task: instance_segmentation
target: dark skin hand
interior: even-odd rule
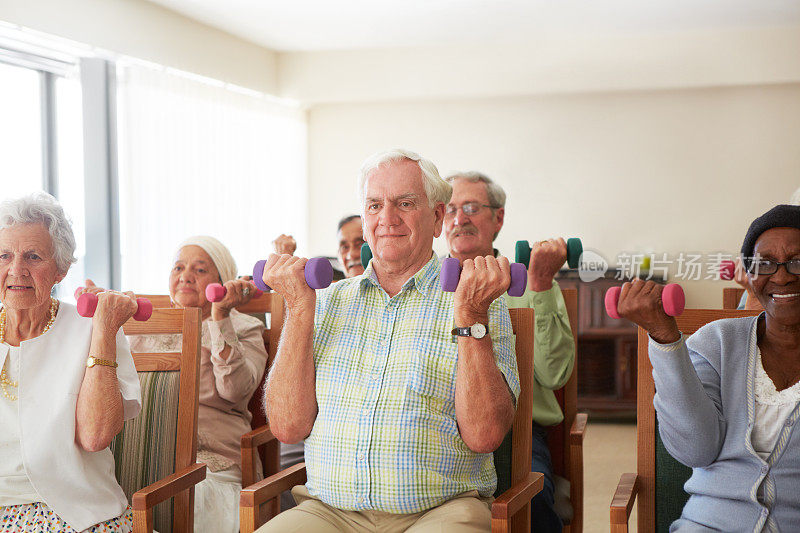
[[[662,298],[663,286],[651,280],[647,281],[637,279],[632,282],[628,282],[623,285],[617,306],[618,312],[620,316],[633,322],[648,331],[651,338],[661,344],[669,344],[680,340],[680,333],[675,318],[668,315],[664,312]]]

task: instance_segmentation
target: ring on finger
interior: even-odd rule
[[[248,296],[250,292],[250,288],[249,287],[245,287],[242,291],[242,293],[244,297]]]

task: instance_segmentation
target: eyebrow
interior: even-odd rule
[[[405,199],[419,199],[420,195],[413,193],[407,193],[396,196],[388,199],[391,201],[395,201]],[[374,197],[369,197],[365,200],[368,202],[373,202],[380,201],[384,198]]]

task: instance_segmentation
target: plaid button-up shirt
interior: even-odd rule
[[[405,283],[400,292],[391,298],[380,286],[370,264],[363,275],[339,282],[317,293],[314,348],[318,413],[312,430],[305,442],[308,492],[329,505],[348,510],[376,510],[393,513],[414,513],[432,508],[465,491],[478,490],[483,497],[492,495],[497,485],[492,453],[481,454],[470,451],[458,432],[455,409],[457,346],[451,333],[454,323],[453,294],[442,291],[439,281],[440,260],[434,256],[424,267]],[[501,297],[490,306],[488,329],[497,365],[516,399],[520,391],[512,329],[505,301]]]

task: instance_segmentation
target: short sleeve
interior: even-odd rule
[[[116,360],[118,364],[117,373],[117,377],[123,402],[124,420],[135,418],[139,413],[141,409],[141,390],[138,376],[133,359],[128,341],[121,327],[116,336],[116,345],[117,349]]]

